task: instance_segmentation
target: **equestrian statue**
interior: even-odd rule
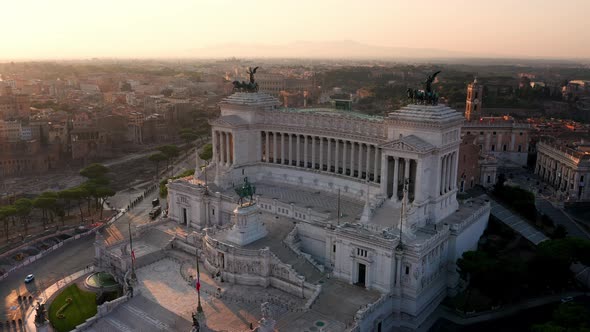
[[[256,191],[256,187],[254,186],[249,182],[247,176],[246,178],[245,176],[243,185],[241,187],[235,188],[235,192],[237,193],[239,197],[238,203],[241,207],[244,203],[244,199],[245,197],[249,197],[249,204],[253,204],[253,195],[254,195]]]

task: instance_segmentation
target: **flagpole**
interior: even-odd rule
[[[131,225],[130,220],[131,220],[129,217],[128,221],[129,237],[131,254],[132,260],[132,264],[131,269],[132,267],[131,273],[131,277],[132,279],[136,279],[135,268],[134,269],[135,255],[133,250],[132,239]]]
[[[202,313],[203,311],[203,309],[201,305],[200,292],[200,277],[199,262],[198,247],[196,250],[196,257],[197,277],[197,282],[196,286],[198,295],[198,302],[197,311],[198,313]]]

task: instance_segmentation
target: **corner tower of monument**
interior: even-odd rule
[[[233,174],[237,166],[244,166],[258,162],[262,154],[261,147],[261,138],[256,126],[264,122],[264,117],[261,112],[277,109],[280,103],[277,99],[265,93],[251,92],[236,92],[220,102],[221,116],[210,122],[213,128],[213,155],[218,166],[215,182],[218,186],[226,187],[236,178],[246,174]]]
[[[457,207],[456,192],[456,175],[460,141],[460,132],[464,119],[461,114],[445,105],[434,105],[412,104],[390,113],[386,120],[388,142],[383,147],[383,170],[382,177],[387,180],[381,183],[383,190],[395,201],[401,202],[403,186],[401,179],[409,179],[408,187],[409,197],[412,207],[408,213],[409,224],[415,226],[421,226],[425,223],[437,223],[455,211]]]

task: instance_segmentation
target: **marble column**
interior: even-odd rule
[[[399,157],[393,157],[394,161],[393,178],[393,184],[392,188],[393,194],[391,199],[395,202],[397,202],[399,198],[398,197],[398,179],[400,163]],[[387,181],[382,181],[385,182]]]
[[[229,149],[230,157],[229,155],[230,160],[230,164],[233,165],[235,163],[234,156],[235,158],[234,147],[234,142],[233,133],[230,133],[229,136],[230,139],[229,142],[230,151]]]
[[[286,163],[285,158],[286,160],[285,151],[285,133],[281,133],[281,142],[280,146],[281,154],[281,164],[285,164]]]
[[[442,156],[440,160],[440,182],[439,191],[441,195],[445,193],[444,189],[446,172],[445,171],[446,160],[446,156]]]
[[[457,152],[453,152],[453,158],[452,156],[453,163],[451,171],[452,180],[451,185],[451,189],[453,190],[457,188],[457,165],[458,159]]]
[[[374,149],[373,159],[374,163],[374,175],[373,182],[376,183],[378,182],[378,167],[380,158],[379,155],[379,150],[377,146],[375,144]]]
[[[267,162],[267,164],[270,160],[270,139],[269,132],[265,132],[266,137],[265,154],[265,162]]]
[[[231,138],[230,133],[225,132],[226,140],[226,164],[229,166],[231,163],[231,155],[230,153],[231,149]]]
[[[315,169],[316,159],[316,143],[315,136],[312,136],[312,169]]]
[[[339,149],[340,144],[340,140],[336,138],[335,143],[335,156],[334,160],[335,172],[337,174],[339,174],[339,168],[340,162],[339,157],[339,153],[340,147]]]
[[[408,158],[404,158],[404,183],[406,179],[410,180],[410,170],[411,164],[410,166],[411,161],[412,160]]]
[[[369,181],[370,177],[370,161],[371,149],[371,145],[368,145],[367,143],[366,152],[366,159],[365,172],[366,176],[365,177],[366,181]]]
[[[276,163],[278,162],[277,153],[277,133],[275,132],[273,132],[273,155],[272,153],[273,158],[273,162]]]
[[[308,168],[308,135],[305,135],[304,138],[304,168]]]
[[[300,157],[301,153],[300,140],[300,135],[296,135],[296,166],[299,167],[300,167]]]
[[[343,170],[341,174],[346,175],[347,161],[347,142],[345,139],[342,143],[342,159],[341,161]]]
[[[220,134],[220,141],[221,145],[220,154],[220,158],[221,164],[225,165],[226,163],[226,152],[225,154],[226,148],[226,139],[225,132],[222,131],[218,134]]]
[[[213,153],[212,160],[215,162],[219,161],[218,160],[218,152],[217,143],[218,145],[217,131],[213,131],[212,138],[212,155]]]
[[[326,163],[327,165],[327,171],[330,172],[331,172],[332,156],[332,140],[333,139],[329,138],[327,140],[327,153],[328,151]]]
[[[447,159],[447,177],[446,188],[447,192],[450,191],[451,187],[451,183],[452,163],[452,154],[449,154]]]
[[[388,169],[388,156],[387,156],[382,153],[381,154],[381,177],[380,188],[381,194],[386,196],[387,199],[387,187],[388,183],[387,183],[389,167]]]
[[[290,165],[291,166],[294,159],[293,156],[293,140],[292,142],[293,134],[288,133],[289,137],[288,141],[289,147],[288,152],[289,150],[288,165]]]
[[[422,164],[424,164],[417,159],[415,160],[416,164],[416,168],[414,190],[414,197],[416,202],[417,202],[421,201],[423,197],[422,192]]]
[[[323,137],[320,137],[320,147],[319,164],[319,168],[322,172],[323,169],[324,155],[323,156],[324,151],[323,147],[324,139]]]
[[[350,176],[353,177],[354,177],[354,171],[355,167],[354,162],[354,158],[355,142],[353,141],[351,141],[351,145],[350,160]]]
[[[358,158],[358,178],[360,179],[362,178],[363,164],[362,162],[363,158],[363,147],[362,143],[359,143]]]

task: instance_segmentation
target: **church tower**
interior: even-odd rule
[[[476,120],[480,118],[482,105],[483,93],[483,85],[478,84],[476,77],[473,82],[468,84],[467,91],[467,95],[465,113],[465,118],[469,121]]]

